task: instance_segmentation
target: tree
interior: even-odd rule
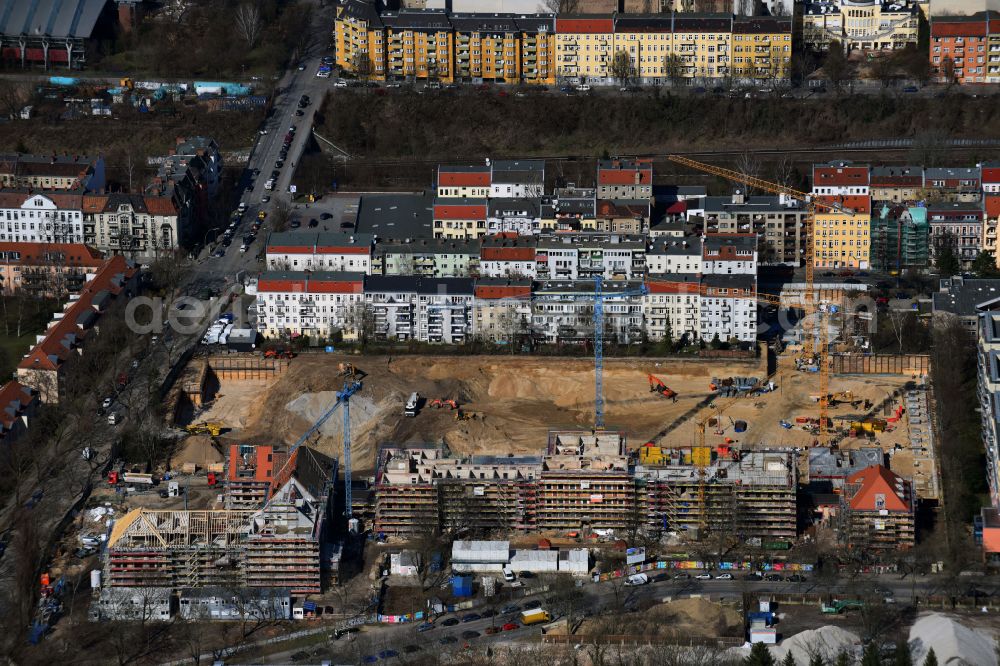
[[[237,33],[245,42],[248,50],[254,49],[259,39],[263,27],[263,23],[259,6],[255,4],[247,2],[240,5],[236,10],[234,17],[234,21]]]
[[[980,278],[993,278],[1000,277],[1000,271],[997,266],[995,257],[990,250],[985,250],[980,252],[972,264],[971,269],[974,274]]]
[[[811,657],[810,656],[809,666],[825,666],[824,660],[821,654],[818,651],[813,653]]]
[[[683,59],[679,54],[671,53],[664,57],[664,74],[673,86],[679,86],[684,84],[685,80],[685,64]]]
[[[579,4],[578,0],[543,0],[541,7],[550,13],[563,14],[569,14],[576,13],[579,9]]]
[[[759,178],[761,174],[761,165],[755,153],[750,151],[744,151],[737,156],[735,163],[735,170],[739,172],[744,178],[751,179]],[[754,192],[751,186],[744,184],[743,187],[745,196],[749,196]]]
[[[923,663],[923,666],[938,666],[938,661],[933,646],[928,651]]]
[[[782,666],[796,666],[796,662],[790,650],[786,654],[784,659],[782,662]]]
[[[864,650],[862,658],[861,666],[881,666],[881,660],[878,645],[876,641],[872,641],[867,644]]]
[[[872,77],[880,82],[883,88],[889,87],[895,78],[897,66],[896,59],[889,55],[881,55],[873,60],[870,64],[870,73]]]
[[[753,643],[750,654],[743,660],[743,666],[775,666],[776,663],[774,658],[771,654],[767,645],[761,642]]]
[[[834,87],[837,92],[840,92],[842,86],[851,76],[851,66],[844,51],[842,44],[837,40],[830,41],[828,52],[823,63],[823,67],[826,77]]]
[[[905,638],[902,638],[897,641],[893,655],[893,666],[913,666],[911,653],[909,645]]]
[[[31,95],[30,88],[26,83],[5,79],[0,82],[0,116],[11,119],[16,117],[29,99]]]
[[[611,73],[614,78],[618,80],[621,86],[628,86],[635,73],[631,58],[626,50],[622,49],[617,51],[613,57],[611,65]]]
[[[939,245],[935,264],[936,268],[943,274],[950,276],[958,274],[961,268],[960,263],[950,243],[943,243]]]
[[[949,56],[945,56],[942,60],[940,70],[940,77],[943,82],[947,83],[950,89],[956,82],[956,68],[954,60]]]
[[[849,653],[845,651],[841,651],[838,655],[835,662],[835,666],[852,666],[852,661],[851,657]]]
[[[351,69],[356,76],[363,80],[368,80],[373,73],[374,67],[371,59],[367,51],[359,51],[355,52],[351,59]]]

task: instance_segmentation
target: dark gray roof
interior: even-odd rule
[[[658,255],[700,255],[702,250],[702,241],[700,237],[695,237],[679,239],[671,237],[654,239],[651,243],[651,248],[647,251],[647,255],[653,254]]]
[[[399,30],[416,30],[451,31],[452,24],[444,9],[404,9],[397,12],[386,12],[381,15],[381,20],[386,26]]]
[[[479,255],[481,246],[481,239],[471,239],[424,238],[411,240],[408,244],[400,239],[385,239],[379,242],[375,249],[378,254],[396,253],[413,254],[462,254]]]
[[[493,278],[477,278],[475,281],[475,286],[493,287],[502,286],[531,286],[532,282],[530,279]]]
[[[547,32],[554,33],[555,29],[555,14],[536,14],[534,15],[520,15],[515,17],[515,21],[518,27],[521,32],[530,33]]]
[[[497,160],[492,163],[492,183],[533,183],[544,184],[545,160]]]
[[[473,280],[469,278],[435,278],[412,276],[395,276],[373,275],[366,278],[365,293],[380,292],[412,292],[426,294],[440,294],[473,295]]]
[[[724,247],[730,247],[753,251],[757,246],[757,237],[753,234],[708,234],[704,239],[704,246],[708,249],[718,249]]]
[[[664,283],[677,283],[677,282],[693,284],[700,284],[702,280],[701,274],[697,273],[670,273],[668,274],[650,274],[647,279],[651,283],[657,282]]]
[[[482,248],[532,248],[538,246],[538,236],[519,236],[512,238],[496,235],[498,236],[488,236],[483,238],[482,243]]]
[[[48,36],[56,38],[68,37],[85,39],[90,37],[99,18],[109,0],[0,0],[0,34],[9,35]]]
[[[365,273],[359,272],[335,271],[264,271],[259,275],[259,280],[294,281],[308,280],[313,281],[363,281],[365,278]]]
[[[804,212],[795,199],[788,199],[786,204],[782,204],[778,196],[752,196],[744,198],[744,203],[734,203],[732,196],[710,196],[688,204],[693,208],[703,208],[706,214],[724,212],[735,213]]]
[[[962,317],[976,316],[979,311],[978,307],[1000,298],[1000,279],[965,279],[960,277],[940,279],[941,291],[932,294],[932,302],[933,312],[947,312]]]
[[[527,217],[536,218],[540,216],[541,203],[541,199],[535,198],[491,198],[488,203],[488,215],[491,217],[518,217],[523,215]]]
[[[464,13],[452,14],[451,19],[456,31],[465,32],[517,32],[518,28],[513,14]]]
[[[727,275],[709,274],[702,277],[702,282],[705,286],[712,287],[736,289],[755,289],[756,276],[752,275],[739,274]]]
[[[373,26],[378,26],[382,25],[378,11],[373,2],[365,0],[349,0],[344,4],[341,16],[344,16],[367,22]]]
[[[977,167],[927,167],[924,172],[925,180],[944,179],[979,179],[982,171]]]
[[[587,293],[594,293],[594,280],[549,280],[535,283],[534,294]],[[618,281],[604,280],[602,284],[602,293],[617,293],[625,290],[638,291],[641,287],[641,281]]]
[[[362,197],[359,207],[357,227],[357,232],[372,234],[380,238],[433,238],[433,194],[386,194],[366,195]]]
[[[337,475],[338,460],[325,455],[310,447],[302,446],[297,454],[293,475],[317,500],[322,500],[325,495],[324,490],[328,485],[332,490],[333,482]]]
[[[325,246],[357,246],[361,247],[370,246],[374,240],[373,235],[368,233],[340,232],[330,232],[292,231],[290,232],[273,232],[268,238],[268,246],[304,247]]]

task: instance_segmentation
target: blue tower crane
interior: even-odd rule
[[[363,388],[361,382],[344,383],[344,390],[336,392],[336,402],[290,447],[286,461],[275,475],[271,490],[273,494],[286,480],[285,472],[289,467],[298,448],[323,426],[333,415],[340,406],[344,404],[343,441],[343,455],[345,479],[345,510],[348,520],[352,515],[351,478],[350,402],[350,397]],[[271,501],[269,496],[265,506]],[[335,483],[336,479],[330,480]]]
[[[594,335],[595,373],[595,428],[600,429],[604,428],[603,370],[604,299],[615,297],[620,298],[647,294],[646,284],[642,282],[638,289],[629,289],[607,293],[603,289],[603,276],[599,274],[594,276],[594,300],[593,313]]]

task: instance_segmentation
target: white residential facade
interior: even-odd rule
[[[69,193],[32,193],[16,191],[2,191],[0,195],[0,241],[16,242],[67,243],[84,243],[84,229],[82,205],[82,195]]]
[[[257,283],[258,331],[267,338],[277,338],[292,335],[305,335],[326,339],[339,330],[347,337],[356,336],[358,326],[362,325],[359,310],[364,304],[364,273],[348,273],[288,271],[269,271],[262,274]]]
[[[474,295],[473,280],[465,278],[429,278],[406,276],[371,276],[365,282],[365,303],[374,321],[374,333],[377,338],[402,341],[413,340],[436,343],[457,344],[464,343],[471,332]]]
[[[374,239],[371,235],[329,232],[277,232],[271,234],[268,240],[266,252],[266,264],[269,270],[278,271],[302,271],[309,270],[335,272],[358,272],[366,274],[372,274],[372,248]]]

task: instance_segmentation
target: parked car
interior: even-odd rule
[[[714,576],[710,573],[707,572],[699,574],[694,577],[699,580],[712,580]]]
[[[448,626],[448,627],[457,625],[461,622],[458,618],[452,617],[444,620],[442,623],[443,626]]]
[[[716,579],[719,580],[733,580],[733,575],[729,573],[724,573],[719,575],[718,575]]]
[[[783,576],[776,574],[768,574],[764,577],[767,582],[779,582],[784,580]]]
[[[482,619],[480,615],[475,613],[464,615],[461,619],[462,623],[468,623]]]
[[[757,573],[750,573],[745,576],[743,580],[752,581],[762,581],[763,577]]]
[[[326,220],[332,219],[333,215],[327,212],[325,212],[320,215],[320,219],[325,221]]]
[[[515,604],[507,604],[500,610],[500,614],[504,614],[503,615],[511,613],[518,612],[521,610],[519,606]]]
[[[530,610],[541,606],[541,602],[537,600],[530,600],[524,604],[523,608],[526,610]]]
[[[678,573],[673,576],[673,579],[678,580],[683,580],[690,579],[691,575],[688,573]]]
[[[469,640],[477,638],[481,636],[479,632],[472,630],[467,630],[461,633],[461,637],[466,640]]]
[[[520,625],[514,622],[509,622],[500,627],[504,631],[511,631],[519,629]]]
[[[802,575],[798,574],[794,574],[787,577],[787,581],[792,582],[806,582],[806,577]]]

